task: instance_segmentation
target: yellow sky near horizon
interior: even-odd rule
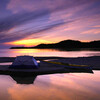
[[[45,39],[24,39],[16,41],[8,42],[4,43],[7,45],[9,45],[22,46],[28,47],[35,46],[41,44],[45,43],[44,44],[56,43],[60,42],[57,38],[57,41],[55,37],[55,41],[45,40],[47,39],[43,40]],[[84,41],[80,41],[83,42],[91,42],[88,40],[82,40]],[[67,40],[66,38],[65,40]],[[62,41],[63,41],[63,40],[62,39]]]
[[[47,40],[37,39],[22,39],[24,40],[20,40],[11,42],[4,43],[6,44],[18,46],[27,46],[27,47],[31,46],[35,46],[42,43],[48,44],[46,43],[54,43],[52,42]]]

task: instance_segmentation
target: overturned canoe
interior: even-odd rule
[[[93,73],[93,72],[90,66],[77,65],[62,63],[58,62],[46,61],[41,60],[41,64],[38,63],[32,56],[18,56],[11,65],[0,65],[0,74],[13,75],[27,76],[28,75],[42,75],[47,74],[62,73],[67,73],[74,72],[72,73],[77,72],[84,72]],[[40,68],[39,66],[40,65]]]
[[[43,75],[47,74],[62,73],[71,73],[69,72],[74,73],[83,73],[81,72],[89,73],[93,73],[91,69],[80,69],[66,68],[60,65],[60,66],[55,64],[51,64],[46,62],[42,62],[42,60],[40,66],[38,69],[13,69],[9,68],[9,65],[0,65],[0,74],[5,75],[18,75],[22,76],[33,75]]]
[[[38,63],[33,56],[28,56],[24,55],[26,56],[17,56],[12,64],[12,65],[9,66],[9,68],[14,69],[28,69],[39,68],[39,64]]]

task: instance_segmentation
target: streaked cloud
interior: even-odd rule
[[[100,28],[100,25],[95,25],[97,26],[93,26],[93,27]]]
[[[56,42],[66,39],[75,39],[83,41],[87,39],[88,40],[97,40],[100,36],[100,1],[98,0],[1,0],[0,7],[1,11],[0,9],[0,43],[4,43],[25,40],[30,39],[38,39],[52,42]]]
[[[89,30],[82,32],[82,34],[100,34],[100,29],[93,29]]]

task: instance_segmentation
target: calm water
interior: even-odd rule
[[[88,50],[74,51],[64,51],[52,49],[0,49],[0,57],[15,57],[21,55],[25,55],[40,56],[49,56],[64,57],[76,57],[91,56],[100,56],[100,51],[98,50],[95,51],[91,50],[92,51]]]
[[[23,77],[17,77],[6,75],[0,75],[0,100],[100,100],[100,71],[94,71],[94,74],[84,73],[71,73],[57,74],[45,75],[41,75],[34,77],[34,76],[22,78]],[[100,56],[100,51],[78,51],[63,51],[55,50],[49,49],[51,50],[46,49],[42,50],[38,49],[31,49],[15,50],[11,50],[3,49],[1,50],[0,51],[0,56],[3,57],[14,57],[19,55],[23,55],[42,56],[49,56],[68,57],[73,57],[92,56]]]
[[[0,100],[100,100],[100,72],[98,71],[94,71],[94,74],[81,73],[77,73],[71,74],[73,73],[67,74],[61,74],[43,75],[37,76],[35,79],[31,77],[27,78],[26,76],[26,82],[24,78],[21,79],[17,77],[18,78],[14,78],[9,76],[0,75]],[[34,81],[33,83],[31,82]]]

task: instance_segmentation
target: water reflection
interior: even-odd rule
[[[0,61],[0,65],[11,65],[13,63],[11,62],[7,62],[1,63]]]
[[[68,51],[63,50],[53,49],[1,49],[0,52],[0,56],[3,57],[14,57],[22,55],[26,55],[37,56],[45,57],[43,56],[49,56],[64,57],[77,57],[90,56],[94,56],[95,55],[100,56],[100,50],[94,50],[96,51],[90,50],[82,50],[76,51],[78,50],[72,50],[74,51],[70,50],[69,51],[67,50]]]
[[[77,73],[71,74],[61,74],[45,75],[37,76],[37,78],[35,80],[34,84],[25,85],[23,84],[18,84],[9,76],[0,76],[0,89],[2,89],[2,93],[0,90],[0,100],[34,100],[68,100],[99,100],[100,97],[99,93],[100,93],[100,75],[100,71],[94,71],[94,74],[80,73],[75,74]]]

